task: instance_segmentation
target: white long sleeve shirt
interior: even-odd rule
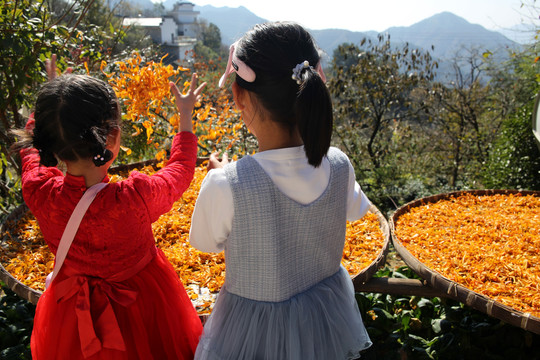
[[[219,252],[223,250],[232,227],[232,223],[234,215],[234,206],[232,193],[223,169],[214,169],[209,171],[201,186],[192,217],[190,233],[190,243],[199,250],[207,252]],[[252,156],[270,177],[275,184],[285,195],[301,204],[309,204],[322,195],[328,185],[330,174],[330,162],[324,157],[321,166],[316,168],[308,163],[303,146],[296,147],[265,151],[257,153]],[[349,173],[347,203],[347,220],[354,221],[364,216],[370,208],[370,202],[356,181],[353,167],[349,162]]]

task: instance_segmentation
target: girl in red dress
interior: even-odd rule
[[[40,298],[37,306],[31,342],[33,359],[115,359],[192,359],[202,330],[201,322],[175,271],[162,252],[156,248],[151,225],[179,199],[191,182],[196,162],[197,140],[192,131],[192,111],[205,83],[198,87],[195,73],[188,94],[182,95],[175,85],[171,84],[180,116],[178,133],[173,140],[168,164],[151,177],[134,171],[125,181],[109,184],[97,195],[84,216],[60,272]],[[118,154],[120,143],[120,106],[112,88],[105,82],[88,76],[67,74],[50,80],[39,92],[33,119],[29,120],[25,131],[19,132],[19,141],[16,147],[20,152],[22,163],[22,190],[25,201],[38,222],[49,248],[56,254],[60,239],[70,216],[86,189],[99,182],[108,182],[107,170]],[[56,167],[58,158],[66,164],[67,174],[63,173]],[[49,74],[55,74],[55,62],[49,62],[48,67]]]

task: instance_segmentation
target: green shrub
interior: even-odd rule
[[[31,359],[30,346],[30,341],[33,325],[33,320],[35,312],[35,306],[19,297],[2,283],[0,282],[2,292],[0,296],[0,358],[5,360],[12,359]]]
[[[533,134],[531,121],[532,117],[532,102],[526,107],[521,109],[515,114],[504,121],[499,135],[490,152],[490,156],[487,160],[484,175],[484,183],[487,188],[502,188],[517,189],[540,190],[540,151],[537,145]]]

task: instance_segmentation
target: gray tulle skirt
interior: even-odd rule
[[[354,295],[354,289],[350,276],[342,266],[338,272],[305,291],[283,302],[263,302],[244,298],[228,292],[226,286],[222,288],[211,315],[206,323],[194,359],[204,360],[227,359],[235,360],[274,359],[284,360],[289,359],[356,359],[360,352],[372,344],[364,326]]]

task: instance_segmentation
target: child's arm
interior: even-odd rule
[[[151,221],[155,221],[161,215],[169,211],[173,203],[180,198],[191,182],[194,173],[197,157],[197,137],[193,134],[192,113],[196,102],[200,100],[202,91],[206,83],[197,87],[198,78],[194,72],[191,79],[191,84],[186,94],[182,94],[174,83],[170,82],[170,88],[175,98],[175,103],[180,116],[177,130],[179,133],[174,137],[169,158],[167,165],[151,176],[144,176],[140,174],[133,174],[125,184],[133,183],[139,195],[146,205]]]
[[[209,171],[202,183],[200,191],[196,201],[192,216],[189,239],[191,245],[200,250],[206,252],[220,252],[224,250],[226,241],[231,231],[234,214],[234,203],[231,189],[223,170],[218,169]]]
[[[369,210],[371,203],[367,197],[361,189],[359,184],[356,182],[354,170],[351,163],[349,161],[349,178],[348,183],[347,206],[347,221],[354,221],[359,219],[363,217]]]
[[[178,126],[178,131],[183,132],[181,131],[193,132],[192,113],[196,102],[200,100],[202,91],[206,84],[206,81],[197,88],[198,78],[197,73],[193,73],[192,75],[190,87],[186,95],[181,93],[175,83],[171,82],[170,85],[171,90],[175,98],[175,103],[180,116],[180,120]]]

